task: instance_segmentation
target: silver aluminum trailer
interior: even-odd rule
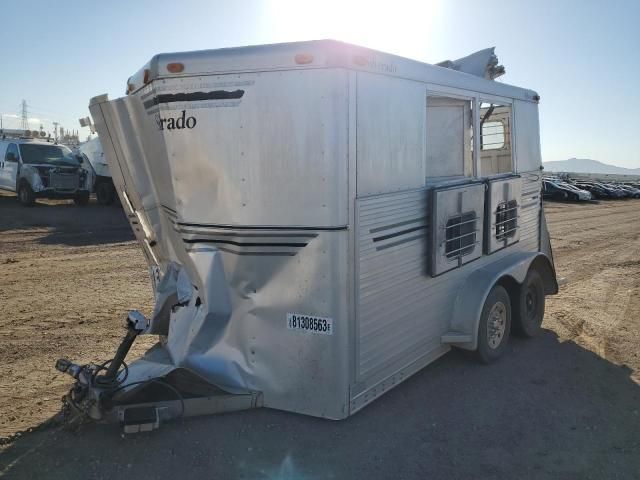
[[[79,379],[68,398],[71,408],[97,419],[120,417],[132,429],[156,427],[158,418],[261,406],[333,419],[344,419],[454,347],[476,351],[480,359],[489,363],[503,352],[512,326],[530,337],[540,329],[545,296],[558,290],[541,199],[541,166],[537,93],[477,76],[335,41],[305,42],[157,55],[127,82],[127,96],[111,101],[104,95],[91,99],[90,110],[121,200],[151,268],[157,302],[151,318],[129,314],[127,338],[109,365],[80,367],[62,360],[58,367]],[[146,356],[121,369],[121,358],[139,333],[159,334],[162,340]],[[204,395],[177,393],[196,379],[214,387]],[[91,380],[105,376],[108,387]],[[149,392],[134,401],[136,389]]]

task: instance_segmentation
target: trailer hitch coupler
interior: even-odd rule
[[[62,373],[66,373],[73,377],[73,378],[78,379],[83,367],[74,363],[67,359],[61,358],[56,361],[55,368]]]

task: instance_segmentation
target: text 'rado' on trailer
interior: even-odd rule
[[[344,419],[454,347],[475,351],[483,363],[501,356],[512,330],[531,337],[540,330],[546,296],[558,290],[541,198],[541,165],[537,93],[491,80],[503,72],[491,48],[460,60],[435,66],[335,41],[306,42],[157,55],[127,82],[127,96],[111,101],[105,95],[93,98],[90,107],[119,196],[151,267],[156,306],[149,319],[138,312],[129,313],[126,336],[114,358],[100,365],[79,366],[61,359],[56,366],[78,379],[66,399],[68,412],[98,420],[120,420],[130,432],[156,428],[162,419],[262,406],[333,419]],[[138,334],[160,335],[160,342],[143,357],[127,365],[123,359]]]

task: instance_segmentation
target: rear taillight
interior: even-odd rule
[[[297,64],[307,64],[312,63],[314,58],[313,55],[309,54],[298,54],[296,55],[295,55],[294,59]]]
[[[183,63],[173,62],[175,63],[170,63],[166,65],[167,70],[171,73],[179,73],[183,72],[184,68],[184,64]]]

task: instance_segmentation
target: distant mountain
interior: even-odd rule
[[[630,169],[607,164],[591,159],[585,159],[571,158],[567,160],[543,162],[544,170],[550,172],[566,172],[583,173],[606,174],[629,175],[640,175],[640,168]]]

